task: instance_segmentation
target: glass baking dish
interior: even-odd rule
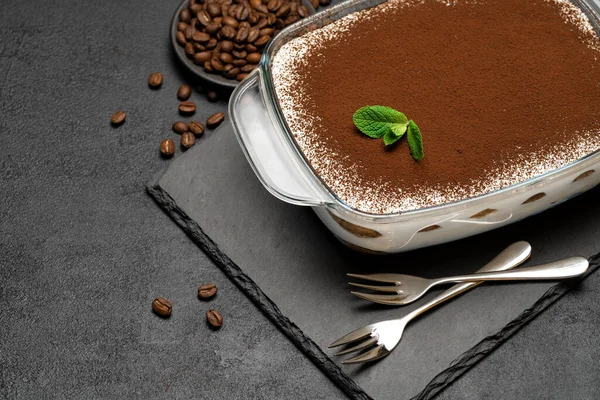
[[[292,39],[354,12],[381,4],[382,0],[351,0],[321,12],[287,28],[274,38],[265,51],[258,68],[236,88],[229,101],[229,111],[236,136],[251,166],[264,187],[277,198],[292,204],[311,207],[331,232],[346,245],[357,250],[370,253],[391,253],[405,251],[455,240],[487,231],[512,223],[545,210],[586,191],[600,183],[600,150],[563,167],[514,185],[476,197],[432,207],[391,214],[369,214],[353,208],[342,201],[326,186],[313,170],[296,143],[280,110],[271,79],[271,60],[280,47]],[[588,17],[596,32],[600,33],[600,0],[572,0]]]

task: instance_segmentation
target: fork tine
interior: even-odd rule
[[[401,294],[403,292],[397,288],[399,287],[393,286],[385,286],[367,285],[358,283],[350,282],[349,281],[349,285],[371,290],[376,291],[384,292]]]
[[[377,360],[386,356],[391,352],[385,350],[383,344],[376,347],[362,353],[356,356],[343,361],[342,360],[342,364],[355,364],[368,362]]]
[[[328,346],[330,348],[336,347],[342,345],[351,343],[357,341],[366,337],[370,335],[372,331],[372,325],[368,325],[357,329],[351,332],[340,338]]]
[[[392,283],[399,284],[398,277],[396,274],[377,273],[378,274],[356,274],[348,273],[347,276],[356,278],[369,281]]]
[[[403,305],[405,301],[402,301],[408,297],[407,295],[399,294],[391,295],[373,294],[351,291],[352,294],[362,299],[381,304],[388,305]]]
[[[377,344],[378,337],[376,336],[371,336],[370,338],[365,340],[357,345],[343,350],[336,353],[335,356],[339,356],[354,352],[365,349]]]

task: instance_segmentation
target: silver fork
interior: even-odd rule
[[[422,297],[430,288],[439,285],[454,282],[509,281],[555,280],[579,277],[587,271],[589,264],[587,259],[582,257],[571,257],[549,263],[510,271],[495,271],[439,278],[435,279],[428,279],[410,275],[398,274],[376,274],[368,275],[348,274],[348,276],[370,281],[392,283],[394,285],[380,286],[363,284],[350,282],[350,285],[376,291],[394,294],[375,294],[351,291],[351,293],[363,299],[382,304],[399,306],[411,303]]]
[[[363,350],[367,350],[356,356],[343,361],[343,364],[351,364],[368,362],[377,360],[386,356],[394,349],[401,339],[404,329],[409,322],[426,311],[476,286],[482,282],[472,282],[455,285],[427,303],[400,319],[388,320],[368,325],[358,329],[338,339],[329,346],[331,348],[354,343],[363,340],[357,345],[339,352],[335,355],[341,355]],[[527,260],[531,253],[531,247],[528,242],[520,241],[509,246],[491,261],[479,270],[479,272],[500,271],[514,268]]]

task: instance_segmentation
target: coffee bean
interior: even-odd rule
[[[205,27],[206,33],[208,33],[210,35],[215,35],[220,29],[220,25],[216,23],[215,24],[214,22]]]
[[[219,55],[219,59],[222,63],[227,64],[228,64],[232,63],[233,59],[232,55],[228,53],[222,53]]]
[[[252,53],[247,55],[246,60],[251,64],[256,64],[260,62],[261,58],[261,54],[259,53]]]
[[[190,131],[197,137],[202,136],[205,131],[205,127],[203,123],[199,121],[195,120],[194,120],[190,122],[188,126],[189,130]]]
[[[233,68],[227,72],[226,77],[230,79],[234,79],[240,72],[241,74],[241,69],[236,67],[237,68]]]
[[[218,290],[216,285],[211,283],[212,284],[205,284],[201,285],[198,289],[198,297],[205,300],[208,299],[212,298],[216,295]]]
[[[286,16],[290,13],[291,7],[289,3],[285,3],[287,4],[284,4],[279,8],[275,14],[277,18],[278,17],[281,18]]]
[[[177,26],[177,30],[180,31],[184,31],[188,26],[188,24],[184,22],[179,22]]]
[[[203,10],[196,14],[196,18],[198,18],[198,23],[203,26],[208,26],[206,25],[210,24],[211,19],[206,10]]]
[[[258,38],[254,43],[255,46],[259,48],[264,46],[270,41],[271,37],[267,35],[264,35]]]
[[[160,152],[163,157],[168,158],[172,156],[174,154],[175,150],[175,145],[173,140],[171,139],[164,139],[160,144]]]
[[[181,10],[179,14],[179,20],[182,22],[186,23],[190,21],[191,19],[191,14],[189,10],[185,8]]]
[[[261,18],[257,24],[256,23],[255,28],[260,29],[261,29],[268,26],[268,22],[267,18]]]
[[[224,65],[220,62],[218,58],[212,58],[210,62],[213,69],[214,70],[218,72],[222,72],[224,68]]]
[[[235,41],[238,43],[245,43],[248,37],[249,31],[249,29],[245,27],[241,27],[238,31],[236,37],[235,36]]]
[[[148,79],[148,84],[153,88],[159,88],[162,84],[163,80],[163,76],[161,72],[151,73]]]
[[[185,52],[188,57],[189,58],[193,58],[194,52],[195,54],[194,45],[191,43],[186,43],[185,48]]]
[[[297,11],[300,17],[303,18],[307,17],[309,14],[308,8],[305,6],[303,5],[298,7],[298,11]]]
[[[243,73],[239,74],[236,78],[236,80],[241,82],[244,79],[248,76],[248,73]]]
[[[120,125],[125,122],[126,117],[126,113],[123,111],[118,111],[113,114],[112,115],[110,120],[112,125],[116,126]]]
[[[230,16],[225,16],[227,17],[223,17],[221,22],[224,26],[228,26],[233,28],[237,28],[239,26],[239,22],[234,18]]]
[[[194,58],[193,59],[196,64],[201,65],[210,60],[211,56],[211,52],[207,51],[203,51],[205,52],[202,52],[194,54]]]
[[[181,121],[176,121],[172,126],[172,130],[176,133],[181,134],[187,131],[188,130],[188,126],[185,122]]]
[[[191,132],[187,131],[189,132],[184,132],[181,137],[180,142],[181,146],[184,151],[192,147],[195,143],[195,135]]]
[[[196,31],[196,28],[192,26],[188,26],[184,32],[183,31],[186,40],[189,41],[191,41],[193,37],[193,35]]]
[[[311,0],[311,5],[312,3],[313,8],[317,9],[319,7],[320,3],[320,1],[318,0]]]
[[[196,106],[194,102],[188,101],[184,101],[179,104],[179,109],[180,113],[185,114],[191,114],[195,112],[196,110]]]
[[[288,15],[284,20],[284,24],[285,26],[290,25],[296,22],[300,19],[299,15]]]
[[[227,25],[223,27],[220,32],[222,38],[229,40],[231,40],[235,38],[236,34],[236,30],[232,27],[228,25]]]
[[[255,69],[258,66],[255,64],[247,64],[241,68],[241,71],[245,73],[248,73]]]
[[[233,42],[228,40],[225,40],[221,42],[221,48],[220,48],[222,52],[229,53],[233,50]]]
[[[250,44],[247,44],[245,48],[245,49],[248,53],[252,53],[257,52],[258,49],[254,45]]]
[[[256,11],[252,10],[249,15],[247,20],[249,23],[249,24],[253,25],[257,23],[259,21],[260,17]]]
[[[176,34],[176,39],[179,44],[183,46],[185,46],[187,42],[187,41],[183,32],[179,31]]]
[[[265,36],[263,35],[272,36],[273,34],[275,29],[273,28],[264,28],[260,30],[260,36]]]
[[[207,119],[206,124],[206,125],[209,129],[213,129],[220,125],[223,121],[225,117],[225,115],[223,112],[219,112],[212,115]]]
[[[168,318],[171,315],[172,311],[172,306],[171,302],[161,297],[157,297],[159,298],[154,299],[152,303],[152,308],[155,313],[164,318]],[[222,316],[221,318],[221,323],[222,321]]]
[[[217,39],[213,38],[212,37],[206,45],[205,45],[208,50],[211,50],[215,48],[218,42],[217,43]]]
[[[206,313],[206,317],[207,321],[210,325],[212,327],[216,329],[221,327],[223,323],[223,318],[221,314],[216,310],[208,310]]]
[[[245,51],[239,51],[236,50],[232,51],[232,54],[235,58],[242,59],[246,58],[247,54],[247,52]]]
[[[193,34],[192,39],[202,44],[208,43],[208,42],[210,39],[211,38],[209,34],[204,32],[197,31]]]
[[[209,91],[208,93],[207,91],[207,100],[210,102],[214,102],[218,101],[218,97],[219,97],[217,92],[213,91]]]
[[[259,38],[260,34],[260,29],[254,27],[249,30],[247,39],[245,40],[249,43],[251,43],[255,41]]]
[[[269,13],[267,18],[268,24],[269,25],[273,25],[275,22],[277,18],[274,13]]]
[[[206,47],[198,43],[193,42],[193,48],[195,52],[201,52],[206,50]]]
[[[189,7],[188,7],[193,15],[195,15],[201,11],[202,11],[202,7],[203,8],[201,4],[191,4],[193,5],[189,5]]]
[[[212,73],[214,73],[215,72],[211,65],[210,61],[206,61],[203,66],[205,72]]]
[[[282,5],[282,0],[269,0],[269,3],[268,1],[267,6],[268,10],[273,12],[274,11],[279,9]]]
[[[247,64],[247,61],[243,59],[236,59],[231,63],[235,66],[233,67],[242,67]]]
[[[238,51],[241,51],[245,49],[245,44],[241,43],[234,43],[233,48]]]
[[[184,101],[189,99],[191,95],[191,88],[187,85],[181,85],[178,90],[177,93],[177,98],[180,100]]]
[[[209,15],[214,18],[215,17],[217,17],[221,15],[221,8],[219,4],[212,2],[213,3],[209,3],[206,5],[206,9]]]
[[[262,1],[260,0],[250,0],[249,3],[250,4],[252,8],[256,8],[258,6],[262,4]]]
[[[244,5],[240,5],[242,6],[238,6],[235,16],[238,21],[245,21],[248,17],[250,13],[250,8]]]

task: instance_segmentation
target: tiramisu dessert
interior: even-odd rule
[[[506,187],[561,167],[600,149],[600,38],[583,12],[566,0],[390,0],[375,7],[357,12],[292,40],[279,49],[271,64],[276,95],[287,123],[299,147],[317,174],[335,195],[352,207],[365,212],[383,214],[423,208],[473,197]],[[382,105],[403,113],[417,124],[422,136],[424,156],[418,160],[411,156],[406,137],[387,147],[381,140],[364,135],[355,125],[352,117],[361,107]]]

